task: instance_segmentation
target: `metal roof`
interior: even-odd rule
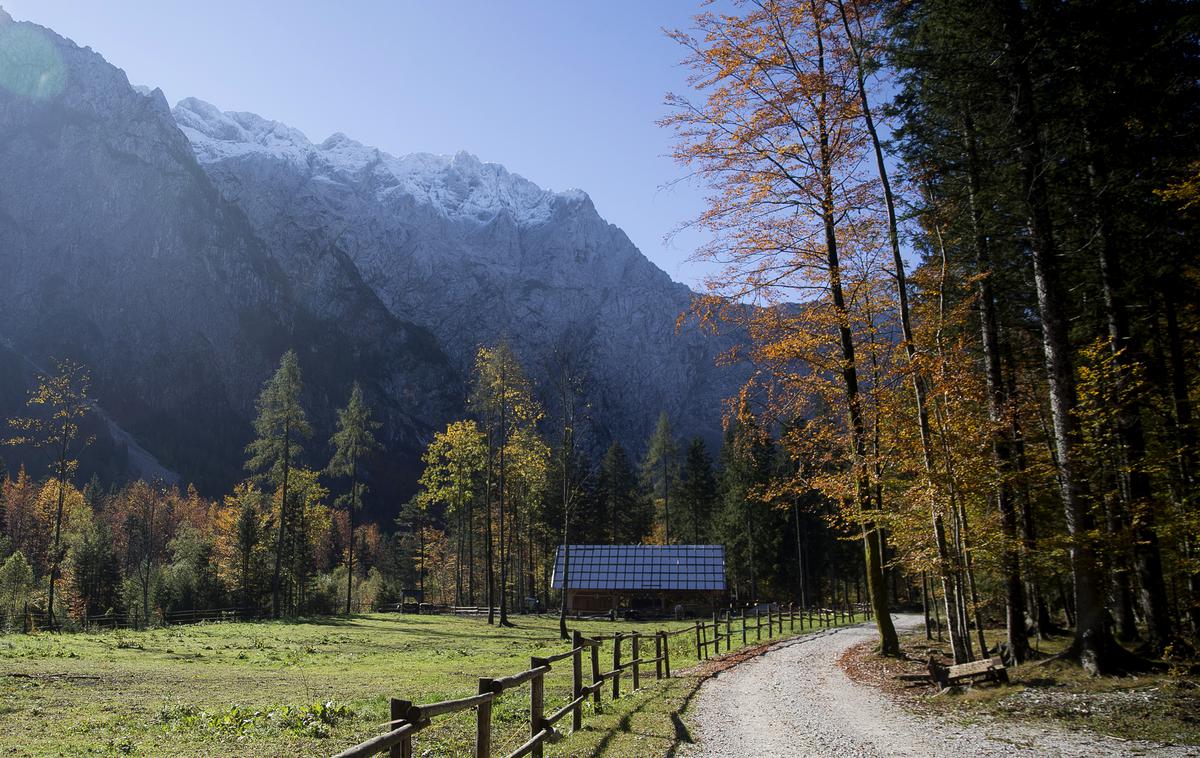
[[[720,545],[570,545],[568,590],[669,590],[720,591],[726,589],[724,547]],[[560,544],[556,555],[552,587],[562,589],[563,548]]]

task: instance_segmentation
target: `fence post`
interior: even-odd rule
[[[730,615],[730,611],[725,611],[725,634],[727,651],[732,650],[731,620]]]
[[[579,700],[582,694],[582,651],[581,646],[582,634],[576,629],[573,633],[572,676],[572,700]],[[582,700],[573,707],[572,722],[572,732],[580,731],[582,724]]]
[[[714,609],[712,618],[713,626],[713,654],[719,656],[720,652],[720,635],[718,623],[719,623],[718,618],[719,620],[718,612]]]
[[[662,641],[661,633],[656,631],[654,635],[655,645],[655,677],[657,681],[662,679]]]
[[[601,697],[600,693],[602,680],[600,675],[599,654],[599,645],[592,645],[590,648],[590,657],[592,674],[593,696],[594,711],[599,712],[601,705]]]
[[[620,696],[621,650],[622,634],[617,631],[614,635],[613,662],[613,671],[612,696],[615,701]]]
[[[492,701],[488,700],[477,705],[477,719],[475,749],[474,758],[490,758]],[[479,678],[478,694],[492,693],[493,678]]]
[[[741,622],[741,628],[742,644],[744,647],[747,643],[747,623],[745,609],[743,609],[740,614]]]
[[[544,674],[537,674],[530,682],[530,738],[536,737],[542,731],[544,718]],[[549,665],[545,658],[534,657],[529,660],[531,669]],[[540,740],[532,749],[531,754],[535,758],[543,758],[544,752],[543,744]]]
[[[757,607],[755,610],[756,630],[756,641],[761,641],[761,618],[760,611]]]
[[[697,622],[695,628],[696,654],[697,661],[702,660],[701,633],[700,632],[700,622]]]
[[[663,653],[664,674],[666,678],[671,678],[669,647],[670,635],[665,631],[661,632],[663,643]]]
[[[640,632],[635,631],[632,636],[631,651],[631,658],[633,669],[633,676],[632,691],[637,691],[640,687]]]
[[[409,701],[390,698],[390,723],[389,732],[401,726],[409,709],[413,704]],[[399,744],[389,749],[389,758],[412,758],[412,746],[411,737],[406,735]]]
[[[702,649],[706,660],[711,657],[711,646],[707,636],[707,626],[705,622],[701,621],[699,622],[702,642]]]

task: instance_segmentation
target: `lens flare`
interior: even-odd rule
[[[48,99],[58,96],[66,86],[67,71],[57,47],[38,28],[10,22],[0,24],[0,86],[18,96],[38,100]]]

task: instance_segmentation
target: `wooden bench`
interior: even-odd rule
[[[1007,670],[1002,659],[998,656],[948,667],[942,666],[931,657],[929,663],[929,670],[931,678],[943,688],[958,685],[970,683],[977,680],[994,681],[1004,684],[1009,684]]]

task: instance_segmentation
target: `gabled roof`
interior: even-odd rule
[[[720,545],[570,545],[568,590],[671,590],[720,591],[726,589],[724,547]],[[558,547],[552,581],[553,588],[562,589],[563,547]]]

